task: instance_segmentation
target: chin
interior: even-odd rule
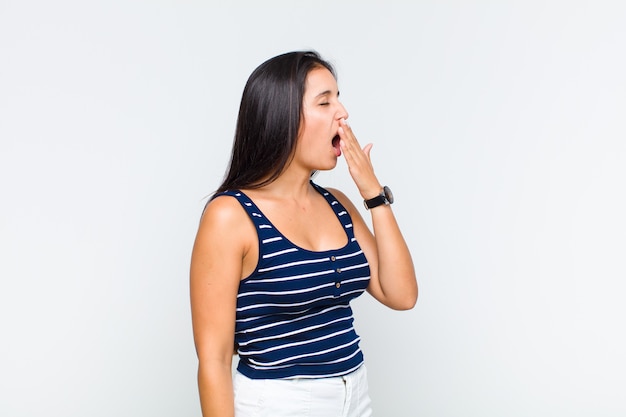
[[[335,159],[335,160],[324,167],[317,168],[320,170],[324,170],[326,171],[334,169],[337,165],[337,159]]]
[[[337,166],[338,162],[338,158],[333,155],[332,157],[322,159],[322,157],[310,165],[311,167],[311,171],[328,171],[333,169]]]
[[[337,164],[335,163],[336,164],[329,165],[319,166],[314,169],[313,172],[325,171],[329,171],[334,169],[335,168]]]

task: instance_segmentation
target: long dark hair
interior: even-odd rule
[[[301,118],[306,77],[311,70],[318,68],[326,68],[336,77],[335,71],[330,63],[322,59],[316,51],[298,51],[283,54],[267,60],[253,71],[246,84],[242,96],[230,162],[223,182],[216,192],[247,188],[258,188],[273,182],[283,171],[292,159],[296,145]]]

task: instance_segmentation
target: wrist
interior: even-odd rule
[[[386,186],[382,187],[377,195],[373,197],[368,199],[364,199],[364,205],[367,210],[369,210],[382,205],[389,205],[394,202],[394,198],[392,193],[389,187]]]
[[[375,186],[367,188],[365,191],[360,191],[361,196],[364,200],[368,200],[374,198],[379,195],[382,192],[384,187],[380,184],[376,184]]]

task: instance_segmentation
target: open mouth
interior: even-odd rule
[[[332,140],[332,145],[335,150],[336,156],[340,156],[341,154],[340,141],[340,137],[339,135],[335,135]]]

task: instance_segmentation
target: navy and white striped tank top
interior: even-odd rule
[[[227,191],[221,194],[235,197],[242,205],[255,225],[259,240],[259,260],[255,271],[240,283],[237,302],[235,340],[240,358],[237,370],[249,378],[257,379],[298,378],[317,378],[344,375],[358,368],[364,361],[359,345],[360,338],[353,327],[353,316],[349,302],[364,292],[369,282],[370,270],[366,258],[354,236],[351,219],[347,211],[329,192],[315,184],[311,183],[328,201],[343,226],[348,238],[348,243],[340,249],[316,252],[298,247],[281,234],[246,195],[239,191]]]

